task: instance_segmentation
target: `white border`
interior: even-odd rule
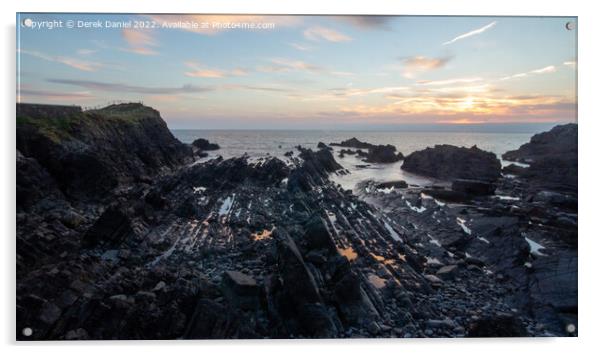
[[[375,0],[346,0],[327,3],[323,0],[286,1],[282,0],[248,0],[222,1],[178,0],[174,1],[156,0],[138,1],[132,0],[85,2],[75,2],[71,0],[22,0],[2,2],[3,51],[2,64],[4,83],[1,89],[4,115],[0,120],[2,124],[3,144],[0,156],[3,168],[1,176],[3,189],[0,216],[4,231],[1,236],[3,282],[0,292],[2,307],[0,325],[1,343],[6,353],[28,352],[43,353],[104,353],[111,351],[124,352],[134,350],[150,354],[174,349],[181,353],[235,351],[243,353],[301,353],[310,350],[344,351],[350,353],[388,352],[423,353],[427,352],[500,353],[569,353],[592,350],[600,345],[602,316],[599,301],[602,264],[596,261],[600,259],[602,233],[599,214],[601,170],[600,165],[602,148],[599,143],[602,138],[600,105],[602,105],[600,41],[602,14],[595,6],[596,1],[566,0],[505,0],[501,1],[465,0],[419,0],[411,1]],[[15,188],[15,15],[16,11],[27,12],[172,12],[295,14],[367,14],[432,15],[522,15],[579,16],[579,164],[580,200],[579,295],[579,338],[547,339],[515,339],[493,340],[478,339],[388,340],[250,341],[110,342],[21,344],[14,342],[15,297]]]

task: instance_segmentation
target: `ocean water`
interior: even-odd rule
[[[354,137],[360,140],[374,144],[390,144],[394,146],[405,155],[409,153],[439,144],[448,144],[469,147],[475,145],[481,149],[495,153],[501,161],[501,155],[506,151],[516,149],[528,141],[534,133],[497,133],[475,132],[404,132],[394,131],[384,132],[332,131],[241,130],[172,130],[173,135],[184,143],[190,143],[198,138],[204,138],[221,146],[220,150],[209,152],[209,159],[220,155],[226,158],[241,156],[246,153],[252,158],[260,157],[269,155],[284,158],[284,154],[288,151],[296,151],[295,146],[300,145],[307,148],[315,149],[318,142],[330,143],[339,142]],[[370,164],[369,168],[357,166],[366,164],[355,156],[347,155],[343,158],[339,158],[337,152],[342,148],[334,147],[334,154],[337,161],[352,173],[345,176],[334,176],[330,177],[347,189],[355,189],[358,183],[365,180],[386,181],[402,179],[409,183],[422,186],[435,183],[439,184],[443,182],[408,173],[400,169],[402,162],[387,164]],[[502,160],[503,166],[508,163]]]

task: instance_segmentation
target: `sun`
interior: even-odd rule
[[[459,106],[463,109],[470,109],[474,107],[474,98],[471,96],[469,96],[459,103]]]

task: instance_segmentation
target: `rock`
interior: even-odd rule
[[[154,292],[161,291],[165,288],[166,284],[164,281],[159,281],[152,290]]]
[[[375,146],[372,144],[363,142],[354,137],[353,138],[343,141],[340,143],[332,143],[329,145],[337,146],[353,148],[360,149],[370,149],[368,148]]]
[[[111,206],[104,212],[86,233],[83,238],[83,242],[87,247],[106,246],[116,246],[123,242],[127,236],[133,233],[132,222],[124,209],[118,206]]]
[[[383,182],[376,185],[376,188],[382,189],[394,187],[392,188],[407,188],[408,186],[407,182],[406,182],[403,180],[399,180],[397,181],[393,181]]]
[[[17,149],[16,156],[16,188],[17,210],[29,208],[41,199],[50,197],[61,198],[62,195],[56,182],[46,169],[40,165],[36,159],[26,157]]]
[[[326,250],[330,254],[334,254],[337,252],[337,248],[329,232],[325,221],[318,215],[314,215],[305,223],[303,227],[305,231],[303,238],[309,249],[316,250]]]
[[[438,320],[431,319],[431,320],[426,321],[426,325],[428,328],[435,329],[452,329],[456,327],[456,323],[455,323],[451,320],[450,319]]]
[[[535,134],[528,143],[522,145],[519,149],[506,152],[502,156],[505,160],[529,163],[551,156],[572,155],[577,153],[577,146],[578,126],[574,123],[559,125],[546,132]]]
[[[437,145],[433,148],[428,148],[424,150],[414,152],[407,156],[401,168],[406,171],[417,174],[436,178],[444,180],[463,179],[471,179],[492,182],[496,180],[500,177],[501,165],[495,154],[481,150],[474,146],[470,148],[451,146],[453,145]]]
[[[60,317],[62,312],[60,308],[53,303],[49,302],[45,302],[41,309],[39,320],[46,324],[51,325],[57,321]]]
[[[317,144],[317,148],[320,149],[324,149],[333,150],[332,147],[331,147],[327,145],[322,142],[320,142]]]
[[[222,288],[224,293],[230,302],[243,309],[249,310],[257,308],[259,304],[259,299],[260,289],[254,278],[238,271],[225,271],[222,280]]]
[[[219,145],[214,143],[211,143],[207,140],[202,138],[198,138],[192,142],[192,145],[198,149],[202,151],[208,151],[221,149]]]
[[[523,337],[528,335],[527,330],[519,319],[513,315],[509,314],[502,314],[498,315],[493,315],[482,318],[470,324],[467,335],[469,337]]]
[[[75,330],[71,330],[66,333],[65,338],[67,340],[88,340],[89,338],[88,332],[84,329],[83,328],[79,328]]]
[[[537,193],[533,198],[533,202],[537,202],[566,209],[573,210],[577,210],[578,202],[577,197],[572,195],[551,191],[546,191],[544,190]]]
[[[452,181],[452,190],[457,192],[471,195],[480,196],[492,195],[495,193],[496,187],[493,183],[476,180],[459,179]]]
[[[381,332],[381,328],[378,324],[377,322],[373,321],[368,325],[368,331],[371,335],[375,336],[379,334]]]
[[[433,284],[441,284],[442,282],[441,278],[438,277],[434,275],[430,274],[426,274],[425,276],[424,274],[424,278]]]
[[[371,163],[391,163],[399,161],[404,158],[403,154],[396,152],[396,148],[391,145],[377,145],[369,148],[368,152],[365,157],[364,161]]]
[[[529,142],[523,145],[518,149],[504,153],[502,157],[507,160],[528,163],[529,167],[520,172],[520,176],[527,179],[532,183],[532,187],[538,189],[548,189],[577,193],[578,153],[578,124],[557,125],[549,131],[534,135]]]
[[[458,266],[456,265],[447,265],[442,267],[436,272],[437,276],[444,280],[453,280],[458,272]]]
[[[457,191],[448,190],[442,189],[431,189],[427,188],[422,190],[422,194],[423,193],[439,200],[455,203],[461,203],[469,201],[472,198],[468,194]]]
[[[510,174],[512,175],[519,176],[523,174],[527,169],[526,167],[522,167],[515,164],[511,164],[502,168],[502,172],[506,174]]]

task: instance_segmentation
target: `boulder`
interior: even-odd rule
[[[85,233],[83,239],[83,243],[86,247],[109,246],[115,246],[124,241],[127,236],[133,233],[132,221],[123,208],[116,205],[108,208]]]
[[[397,153],[395,147],[391,145],[377,145],[369,148],[368,152],[365,156],[364,162],[375,163],[391,163],[399,161],[403,159],[404,157],[402,153]]]
[[[202,138],[198,138],[192,142],[192,145],[198,149],[202,151],[208,151],[221,149],[219,145],[214,143],[210,143],[207,139]]]
[[[419,151],[413,152],[405,158],[401,168],[406,171],[443,180],[466,179],[478,180],[492,182],[499,178],[501,171],[501,164],[494,153],[484,151],[474,146],[470,148],[451,146],[453,145],[438,145]]]
[[[444,280],[453,280],[457,274],[458,272],[458,266],[456,265],[447,265],[442,267],[437,271],[436,275],[440,278]]]

